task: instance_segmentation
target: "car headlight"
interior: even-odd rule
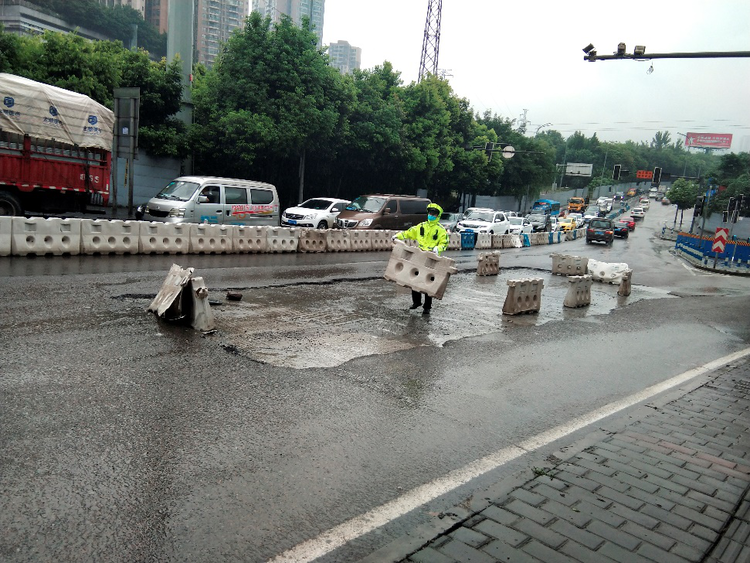
[[[372,219],[366,219],[360,222],[361,227],[362,226],[364,226],[366,227],[371,225],[372,221]]]
[[[172,217],[176,217],[183,218],[185,215],[185,208],[172,208],[169,212],[168,216]]]
[[[314,213],[311,213],[304,216],[303,219],[313,219],[315,215]]]

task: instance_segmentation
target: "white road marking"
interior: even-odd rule
[[[681,263],[686,270],[694,276],[698,275],[693,271],[693,269],[689,267],[683,262],[681,262]]]
[[[656,395],[746,356],[750,355],[750,347],[692,369],[665,381],[647,388],[639,392],[574,419],[569,422],[532,437],[515,446],[505,448],[416,488],[393,500],[341,524],[276,556],[270,563],[305,563],[310,562],[383,525],[487,472],[497,468],[529,452],[539,448],[624,409],[649,399]]]

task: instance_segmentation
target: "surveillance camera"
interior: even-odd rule
[[[590,43],[585,47],[582,49],[585,54],[589,54],[590,51],[594,49],[594,45]]]

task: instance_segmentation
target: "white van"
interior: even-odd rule
[[[273,185],[257,181],[203,176],[185,176],[173,180],[145,205],[143,211],[142,220],[172,223],[199,223],[241,225],[279,226],[279,203],[277,191]]]

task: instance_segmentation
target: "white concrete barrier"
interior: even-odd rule
[[[345,252],[350,250],[350,244],[349,231],[342,229],[334,229],[326,231],[326,244],[328,252]]]
[[[192,224],[190,227],[190,248],[189,252],[193,254],[226,254],[233,253],[233,226],[218,224],[204,224]]]
[[[384,275],[385,279],[392,281],[402,286],[424,293],[437,299],[442,299],[443,295],[451,274],[457,273],[454,260],[402,244],[401,241],[397,241],[394,246]]]
[[[349,243],[350,251],[368,251],[372,250],[372,235],[373,231],[365,230],[351,230],[349,233]]]
[[[262,226],[244,226],[236,225],[232,227],[233,238],[232,242],[235,253],[265,253],[268,247],[266,230],[267,232],[268,227]]]
[[[587,275],[588,257],[583,257],[554,253],[549,256],[552,257],[552,273],[558,275]]]
[[[377,231],[370,231],[371,243],[371,250],[376,251],[382,251],[386,250],[390,251],[392,246],[391,232],[386,230],[379,230]]]
[[[80,254],[81,242],[81,219],[37,218],[12,217],[11,254],[16,256],[37,255],[62,255],[66,254],[75,255]]]
[[[569,285],[567,293],[564,299],[563,306],[571,308],[576,308],[590,305],[591,301],[591,288],[593,281],[591,274],[579,276],[572,276],[568,277]]]
[[[306,228],[302,230],[301,228],[298,246],[298,252],[307,253],[317,253],[326,251],[326,232],[323,230]]]
[[[272,253],[277,253],[296,252],[298,248],[300,232],[298,228],[272,227],[268,227],[266,232],[267,234],[267,252]]]
[[[623,296],[630,296],[631,292],[632,275],[633,271],[632,269],[628,269],[623,273],[618,290],[618,295]]]
[[[499,268],[500,252],[496,251],[492,252],[479,254],[477,271],[477,275],[482,276],[499,275]]]
[[[0,217],[0,256],[10,256],[12,249],[12,217],[8,216]]]
[[[88,255],[97,254],[139,254],[140,222],[136,221],[89,219],[81,219],[81,252]]]
[[[481,250],[482,249],[492,249],[492,235],[489,233],[477,233],[477,236],[475,244],[475,249]]]
[[[620,283],[625,272],[629,270],[627,263],[608,263],[599,261],[589,258],[587,267],[588,273],[592,275],[594,280],[612,284],[618,284]]]
[[[156,222],[141,222],[140,230],[139,243],[140,252],[144,254],[188,254],[190,249],[190,224],[175,224]]]
[[[447,250],[461,250],[461,234],[457,232],[451,232],[449,235],[449,240]]]
[[[539,311],[541,306],[541,294],[543,287],[543,279],[539,278],[532,279],[510,280],[506,281],[509,287],[502,310],[503,314],[514,315],[524,313],[534,313]]]

